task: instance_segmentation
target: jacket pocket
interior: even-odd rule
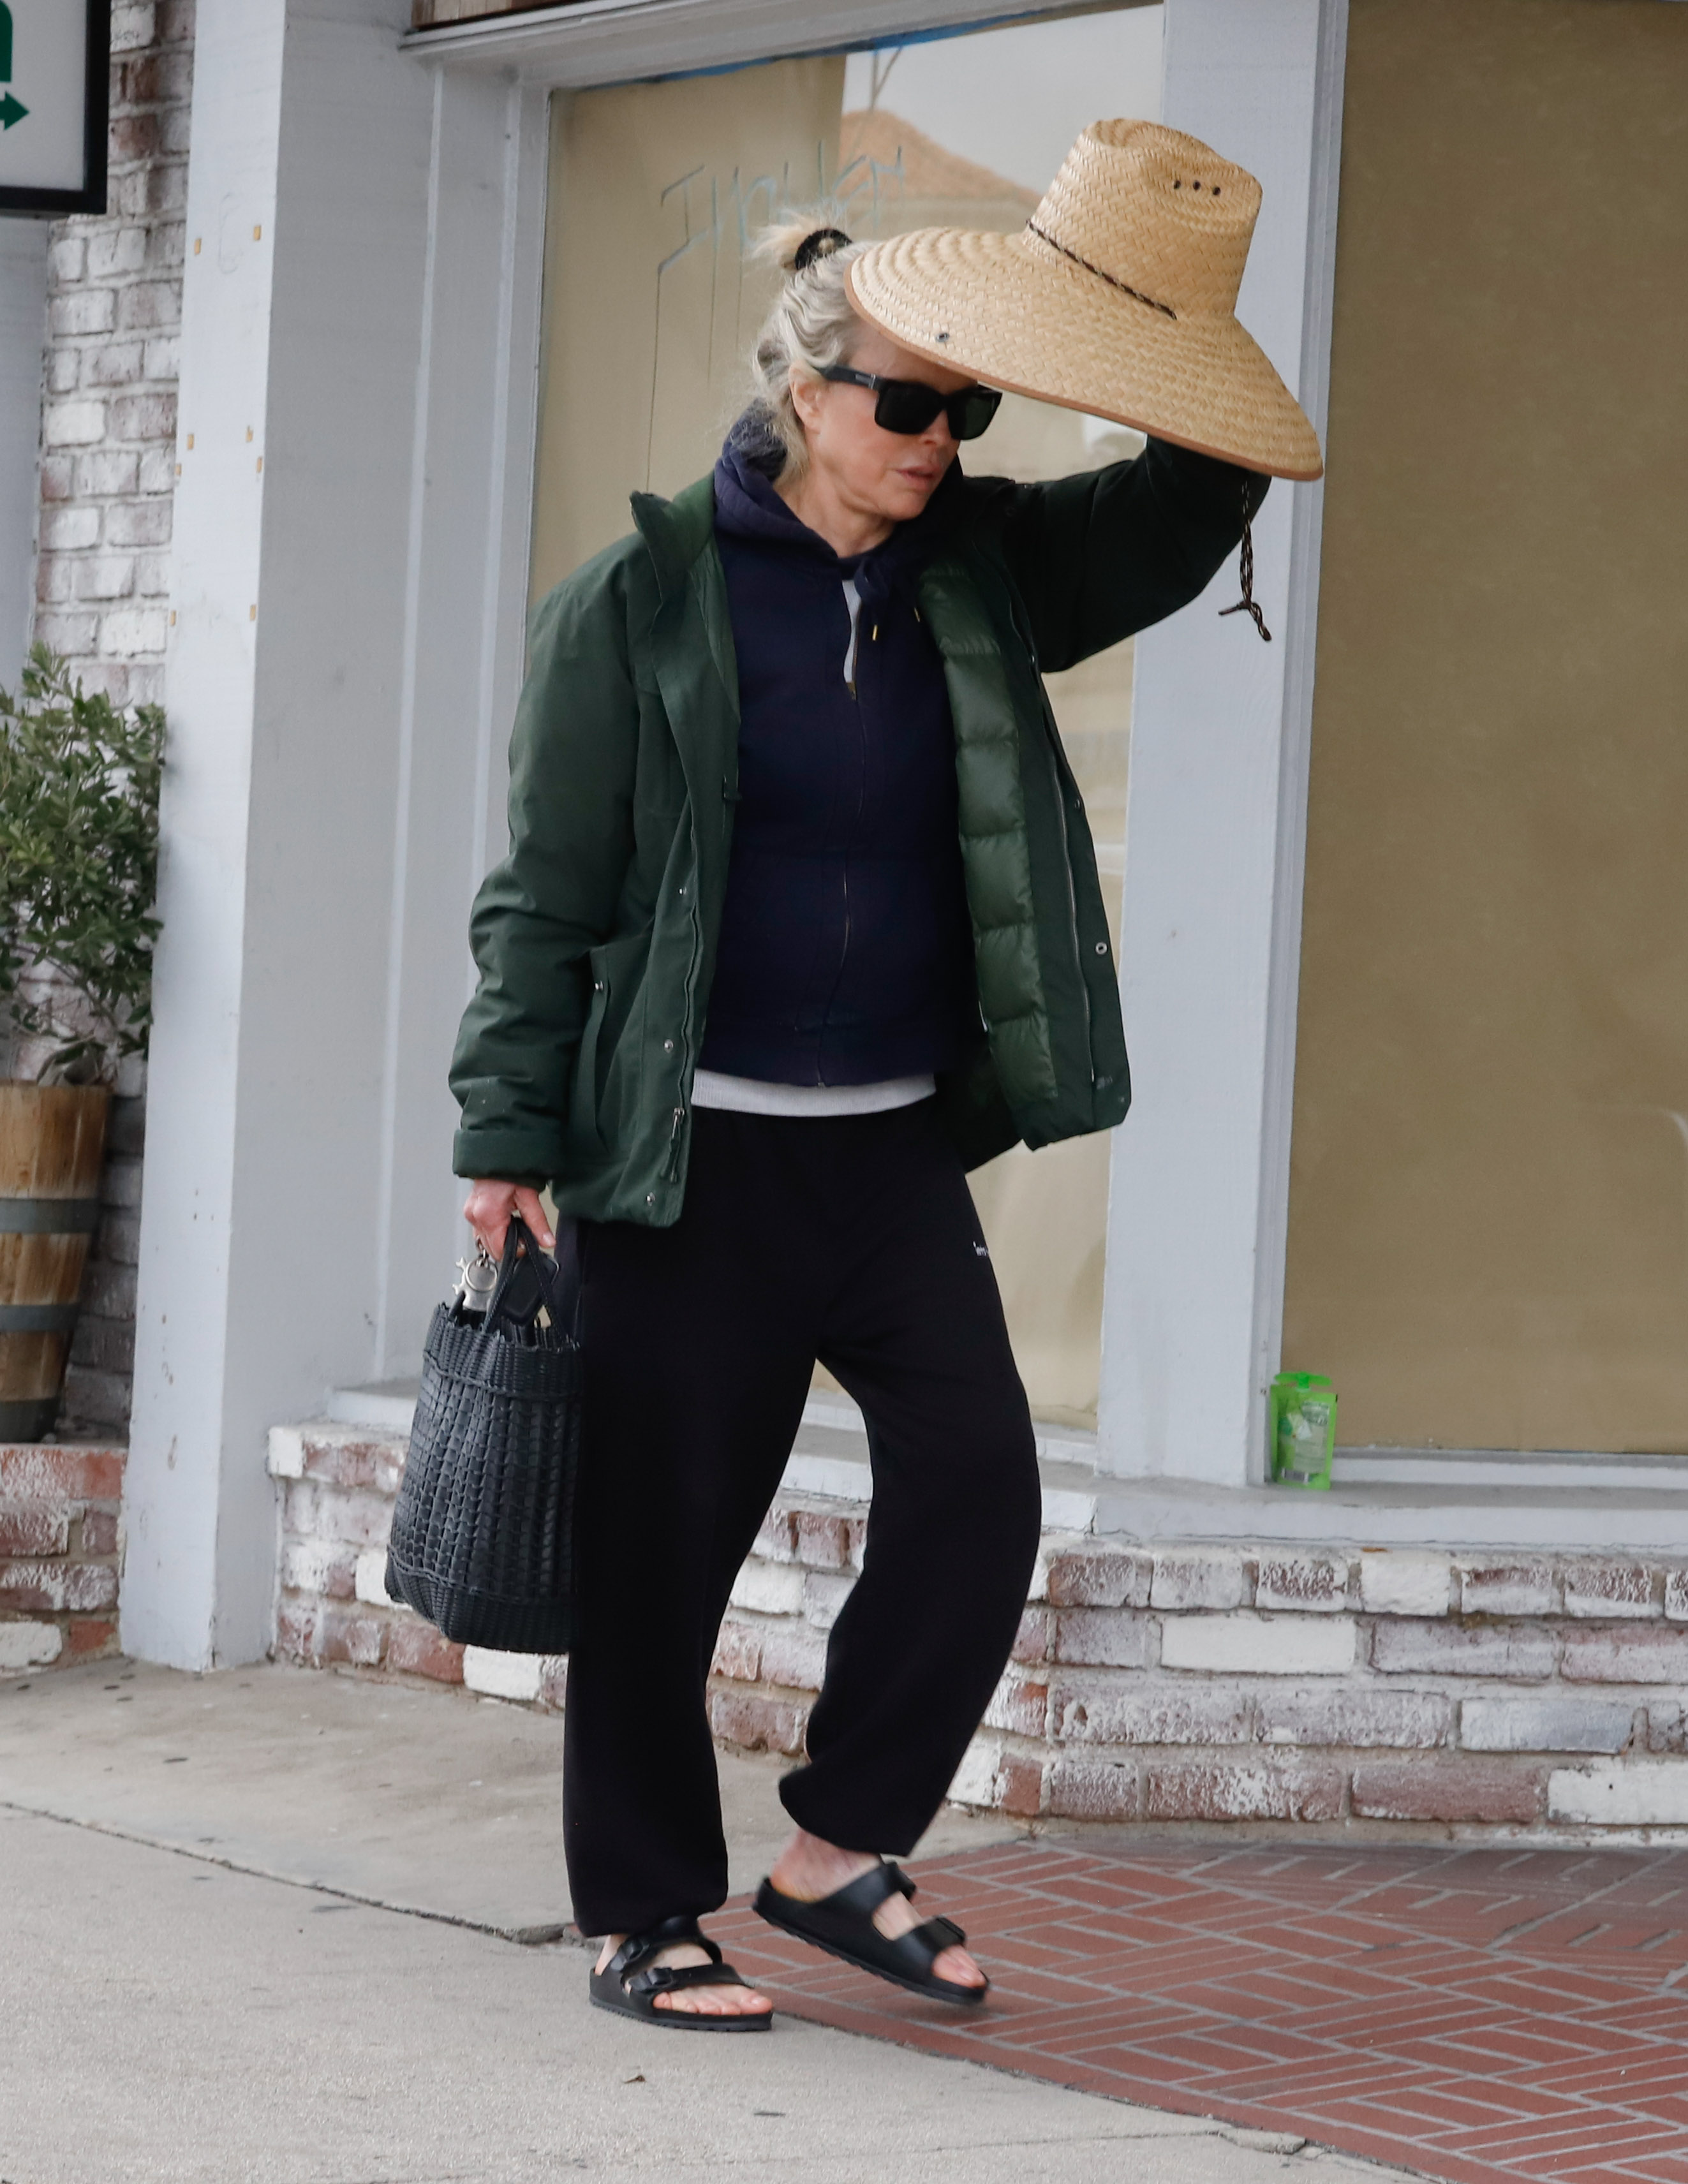
[[[592,980],[591,1000],[577,1059],[568,1119],[568,1135],[578,1152],[602,1156],[610,1150],[616,1139],[616,1117],[610,1111],[622,1104],[614,1095],[626,1089],[611,1080],[625,1078],[630,1060],[623,1036],[640,994],[653,935],[649,928],[636,933],[620,936],[589,951],[588,961]]]

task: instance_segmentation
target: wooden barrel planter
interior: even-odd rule
[[[110,1095],[104,1088],[0,1083],[0,1441],[35,1441],[51,1431],[57,1413],[86,1261],[100,1215],[99,1192]]]

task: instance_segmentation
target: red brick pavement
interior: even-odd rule
[[[993,1975],[993,1999],[978,2019],[901,1993],[783,1937],[736,1902],[711,1925],[739,1968],[794,2014],[1106,2095],[1282,2131],[1461,2184],[1688,2184],[1688,1852],[1635,1850],[1196,1846],[1120,1852],[1035,1841],[975,1852],[918,1867],[922,1908],[956,1916]]]

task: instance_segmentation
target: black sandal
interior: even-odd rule
[[[681,1915],[670,1918],[642,1934],[627,1936],[602,1970],[593,1970],[589,1977],[589,1994],[592,2005],[640,2020],[677,2027],[721,2031],[763,2031],[772,2025],[772,2009],[738,2014],[715,2014],[656,2007],[657,1995],[694,1986],[748,1986],[736,1970],[724,1962],[721,1948],[701,1931],[694,1917]],[[683,1942],[703,1947],[711,1960],[709,1964],[680,1966],[655,1964],[649,1960],[663,1950]]]
[[[805,1903],[783,1894],[766,1878],[759,1888],[753,1907],[765,1920],[844,1962],[918,1994],[972,2008],[983,2003],[989,1981],[974,1987],[933,1975],[932,1965],[944,1949],[966,1943],[965,1931],[946,1917],[933,1917],[903,1935],[888,1938],[874,1923],[873,1912],[894,1893],[913,1897],[916,1886],[894,1862],[885,1861],[823,1899]]]

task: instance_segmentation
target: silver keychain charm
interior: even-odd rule
[[[484,1316],[499,1276],[499,1267],[488,1252],[483,1240],[477,1234],[474,1256],[456,1262],[460,1279],[455,1293],[456,1301],[464,1312]]]

